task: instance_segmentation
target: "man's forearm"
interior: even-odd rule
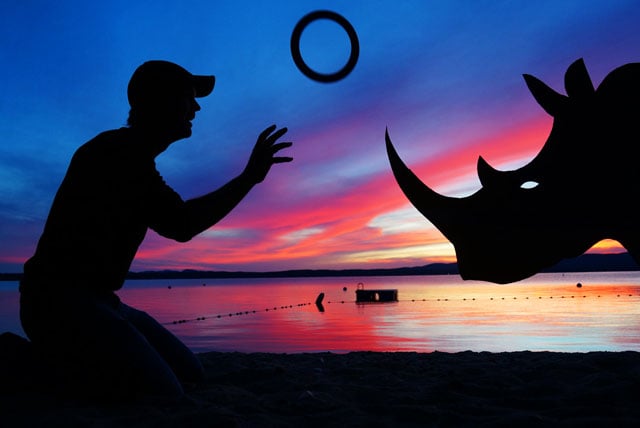
[[[191,199],[185,202],[190,223],[189,228],[194,236],[206,230],[218,222],[233,210],[255,185],[245,172],[239,175],[218,189],[203,196]]]

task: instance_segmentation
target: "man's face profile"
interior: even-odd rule
[[[196,112],[200,110],[200,106],[195,98],[195,92],[193,88],[188,88],[175,94],[172,98],[171,105],[173,107],[168,110],[167,124],[169,133],[175,136],[176,139],[187,138],[192,135],[192,121],[195,117]]]
[[[192,136],[192,121],[195,117],[197,111],[201,109],[195,98],[195,93],[192,87],[183,89],[157,98],[153,103],[149,103],[149,108],[153,110],[152,115],[155,116],[153,122],[157,129],[162,131],[167,137],[174,141]]]

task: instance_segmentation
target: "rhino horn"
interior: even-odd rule
[[[387,130],[385,133],[386,148],[391,167],[396,180],[399,186],[408,199],[420,213],[430,221],[446,236],[452,219],[460,214],[459,205],[460,199],[448,197],[440,194],[436,192],[423,183],[404,163],[399,156],[392,143]]]
[[[494,168],[484,160],[483,156],[479,156],[477,163],[477,170],[479,179],[483,187],[487,188],[494,187],[500,181],[501,171]]]

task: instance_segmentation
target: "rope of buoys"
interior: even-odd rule
[[[473,297],[451,298],[440,297],[442,298],[438,298],[406,299],[407,300],[400,299],[392,301],[378,302],[369,302],[367,301],[359,302],[355,300],[348,300],[328,301],[325,303],[332,304],[357,303],[369,304],[370,303],[379,304],[383,303],[418,302],[444,302],[467,301],[480,301],[484,299]],[[548,299],[569,299],[593,297],[593,295],[563,295],[557,296],[537,296],[537,300]],[[503,301],[510,300],[532,300],[536,298],[535,296],[528,296],[520,297],[514,296],[508,297],[488,297],[488,300],[493,301],[499,300]],[[635,295],[631,293],[625,294],[616,294],[615,298],[628,297],[640,297],[640,294]],[[598,298],[607,297],[599,294],[594,296]]]
[[[300,303],[295,305],[286,305],[270,307],[266,308],[262,310],[249,310],[219,314],[214,315],[197,317],[198,318],[175,320],[170,322],[162,323],[165,325],[172,325],[188,323],[188,322],[201,321],[213,319],[218,319],[244,315],[255,314],[259,312],[264,312],[275,311],[281,309],[289,309],[297,307],[301,307],[310,305],[313,303]]]
[[[274,311],[280,309],[288,309],[312,305],[313,303],[308,302],[294,305],[285,305],[266,308],[262,310],[248,310],[207,316],[203,316],[190,319],[182,319],[164,323],[164,325],[171,325],[182,324],[190,322],[225,318],[244,315],[255,314],[259,312],[265,312]],[[480,301],[484,299],[473,297],[451,298],[442,297],[429,299],[425,298],[419,299],[398,300],[387,302],[359,302],[352,300],[326,301],[326,303],[331,304],[360,303],[358,304],[382,304],[406,302],[444,302],[467,301]],[[562,295],[560,296],[537,296],[537,300],[560,298],[560,299],[571,298],[571,299],[593,297],[586,295]],[[503,301],[507,300],[524,300],[535,299],[535,296],[531,296],[519,297],[514,296],[510,298],[506,297],[489,297],[488,300],[492,301],[499,300]],[[320,293],[316,299],[315,304],[321,312],[324,311],[323,305],[324,293]],[[627,295],[619,294],[614,295],[618,298],[625,297],[634,297],[634,294],[628,293]],[[599,294],[595,297],[600,298],[603,296]],[[639,293],[636,297],[640,297]]]

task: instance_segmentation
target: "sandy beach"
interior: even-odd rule
[[[358,427],[525,426],[560,426],[564,427],[635,426],[640,422],[640,352],[605,352],[571,353],[538,352],[384,353],[375,352],[282,354],[264,353],[211,353],[198,354],[206,369],[206,382],[191,388],[184,402],[167,405],[155,404],[116,404],[101,406],[58,396],[46,390],[34,391],[27,380],[10,388],[3,384],[0,408],[2,427]]]

